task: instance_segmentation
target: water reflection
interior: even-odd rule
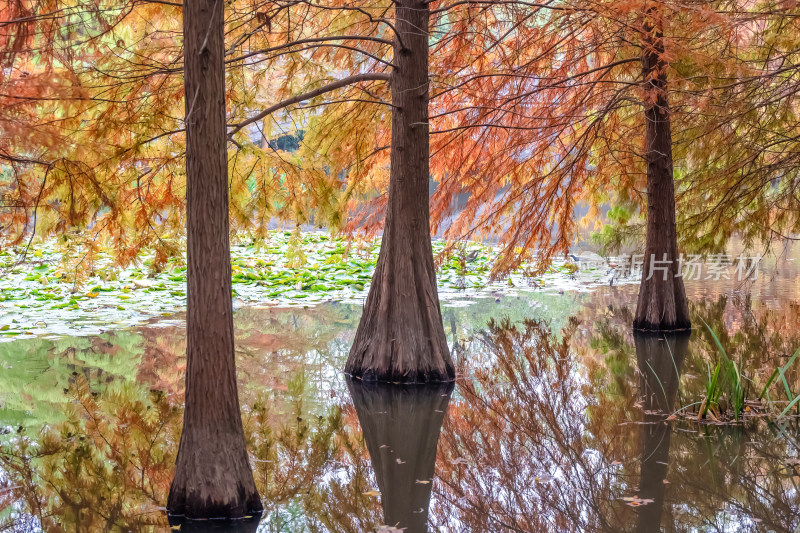
[[[239,315],[237,343],[243,422],[254,473],[266,510],[257,531],[298,533],[375,531],[383,524],[411,531],[493,532],[796,531],[800,525],[800,430],[796,419],[778,424],[752,417],[746,424],[715,426],[668,414],[698,398],[714,349],[704,331],[689,337],[633,337],[619,310],[597,305],[562,328],[537,320],[519,321],[525,313],[522,304],[512,321],[488,322],[487,316],[504,316],[502,307],[447,311],[448,337],[459,347],[460,379],[454,391],[432,387],[403,388],[347,383],[339,372],[358,315],[350,307],[330,306],[314,310],[249,310]],[[146,328],[77,341],[6,343],[0,355],[11,367],[2,377],[14,394],[0,399],[5,408],[0,441],[0,528],[22,531],[165,531],[169,528],[163,509],[174,463],[182,411],[183,336],[180,328]],[[767,372],[797,348],[791,311],[800,307],[787,305],[782,314],[753,310],[720,299],[692,309],[712,326],[733,357],[747,361],[751,375]],[[787,379],[795,384],[799,375],[787,372]],[[210,524],[185,524],[181,531]]]
[[[615,464],[631,455],[627,440],[607,439],[604,433],[617,427],[618,421],[595,415],[589,408],[598,404],[585,389],[589,384],[570,347],[578,324],[575,320],[556,337],[543,322],[529,321],[519,328],[506,323],[491,323],[472,352],[484,355],[464,370],[472,378],[459,382],[458,398],[452,405],[441,437],[437,476],[441,480],[431,515],[437,529],[443,531],[517,531],[534,532],[557,531],[620,531],[620,524],[629,523],[633,508],[618,504],[619,481]]]
[[[427,531],[427,522],[438,440],[454,384],[410,386],[365,383],[359,380],[348,379],[347,383],[355,408],[380,492],[384,516],[384,524],[393,530],[402,530],[408,533],[423,533]]]
[[[639,509],[636,531],[640,533],[649,533],[660,532],[669,461],[672,427],[666,419],[674,410],[675,400],[679,386],[681,369],[688,350],[690,334],[688,333],[670,335],[634,334],[634,339],[640,382],[643,417],[640,433],[641,437],[641,453],[639,491],[637,503],[645,504]]]

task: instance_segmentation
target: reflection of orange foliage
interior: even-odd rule
[[[12,522],[18,528],[35,517],[47,532],[88,531],[136,531],[167,527],[163,509],[173,474],[183,410],[180,398],[129,383],[111,386],[101,393],[93,393],[82,376],[70,390],[73,401],[67,408],[67,420],[56,427],[46,428],[36,437],[19,436],[17,441],[0,448],[0,468],[8,474],[7,484],[14,488],[6,493],[0,487],[0,509],[12,502],[23,503],[23,513]],[[243,418],[245,433],[256,481],[267,511],[281,509],[298,497],[311,495],[326,474],[334,448],[334,435],[341,430],[341,417],[336,409],[325,416],[307,420],[300,416],[300,403],[292,405],[292,416],[275,416],[270,404],[257,401],[246,409]]]
[[[237,368],[240,385],[240,395],[248,396],[253,389],[286,390],[288,380],[302,371],[312,369],[314,365],[308,362],[307,354],[316,351],[323,353],[330,351],[331,341],[342,334],[342,329],[354,328],[356,318],[348,315],[349,311],[345,307],[321,306],[310,309],[244,308],[237,311],[235,320],[236,334]],[[161,327],[145,327],[138,329],[144,339],[144,349],[137,376],[138,381],[153,389],[183,396],[185,365],[185,329],[177,326]],[[108,343],[101,348],[104,353],[113,353],[120,348]]]
[[[531,322],[516,330],[496,325],[477,337],[461,370],[463,377],[452,400],[440,438],[431,519],[440,530],[485,532],[512,529],[529,532],[597,531],[618,532],[636,520],[636,511],[617,498],[636,496],[643,425],[619,423],[641,421],[634,349],[627,345],[628,322],[592,330],[605,338],[608,354],[628,358],[628,362],[588,355],[595,350],[579,332],[584,325],[573,321],[557,338],[542,324]],[[174,381],[174,393],[151,392],[151,381],[169,384],[170,365],[182,366],[181,329],[144,331],[146,367],[135,382],[114,381],[98,392],[79,374],[70,388],[66,421],[35,436],[15,435],[15,442],[0,447],[0,468],[9,475],[0,491],[0,510],[17,501],[24,511],[13,523],[18,531],[39,520],[45,531],[134,530],[165,527],[164,504],[172,473],[182,415],[181,380]],[[354,406],[346,405],[319,416],[310,414],[301,395],[275,394],[261,385],[272,370],[259,374],[259,365],[266,362],[300,369],[303,353],[279,352],[275,354],[238,354],[249,374],[262,381],[242,382],[243,424],[257,485],[268,513],[301,513],[312,531],[370,531],[381,522],[381,500]],[[797,493],[793,488],[785,439],[771,435],[765,423],[751,430],[742,426],[717,428],[690,426],[672,434],[665,505],[690,511],[672,520],[702,525],[722,507],[744,510],[780,531],[780,524],[796,524]],[[763,354],[777,354],[793,342],[779,334],[762,344],[759,335],[779,323],[780,315],[769,314],[767,323],[746,322],[737,339],[757,363]],[[694,309],[719,330],[726,302]],[[687,358],[690,367],[703,363],[705,339],[696,334],[692,346],[699,355]],[[297,375],[286,372],[284,383]]]
[[[630,512],[614,504],[614,487],[607,473],[612,461],[621,454],[620,446],[624,444],[600,432],[595,439],[587,438],[592,421],[586,411],[594,401],[582,384],[583,378],[570,347],[577,324],[572,321],[557,339],[544,324],[530,321],[521,328],[492,324],[482,342],[480,352],[490,354],[491,367],[474,362],[464,373],[475,376],[460,383],[440,438],[437,471],[439,481],[434,489],[438,496],[432,514],[439,529],[448,530],[459,524],[464,531],[604,531],[604,525],[625,523]],[[616,422],[609,422],[607,426],[616,430]]]
[[[185,359],[185,330],[177,327],[159,328],[145,328],[140,329],[142,335],[145,339],[144,350],[138,372],[137,379],[140,383],[148,384],[151,388],[171,394],[183,395],[186,364]]]
[[[153,526],[166,526],[166,518],[159,508],[166,497],[172,475],[180,418],[180,411],[162,394],[151,394],[128,385],[110,386],[102,396],[91,391],[86,380],[80,377],[70,392],[74,402],[68,406],[67,420],[56,428],[45,428],[39,437],[37,446],[26,437],[21,437],[12,450],[5,446],[1,455],[3,468],[19,487],[15,495],[25,502],[29,513],[37,517],[45,531],[71,531],[78,524],[81,530],[90,531],[115,529],[138,530]]]

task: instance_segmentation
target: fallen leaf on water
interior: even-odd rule
[[[634,507],[639,506],[646,505],[654,502],[654,499],[644,499],[637,496],[631,497],[624,497],[621,499],[629,505]]]
[[[401,533],[406,529],[404,528],[398,528],[391,526],[384,525],[380,525],[377,530],[377,533]]]

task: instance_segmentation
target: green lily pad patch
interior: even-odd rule
[[[152,271],[153,255],[144,254],[126,268],[118,268],[111,253],[98,252],[87,275],[77,277],[65,270],[64,259],[54,241],[33,243],[27,253],[21,248],[4,250],[0,258],[0,342],[27,335],[94,335],[106,330],[128,327],[185,310],[187,269],[184,256],[176,255],[158,272]],[[253,305],[310,306],[329,301],[362,304],[367,296],[380,245],[380,239],[348,241],[322,232],[271,231],[263,242],[245,238],[231,245],[234,308]],[[580,269],[565,261],[557,262],[545,273],[534,277],[526,275],[525,265],[502,280],[490,281],[490,270],[498,255],[492,246],[473,242],[460,246],[457,252],[444,256],[445,242],[435,240],[433,247],[439,261],[437,276],[440,299],[444,307],[464,307],[481,298],[515,295],[528,291],[565,292],[586,291],[608,282],[610,273],[604,268]]]

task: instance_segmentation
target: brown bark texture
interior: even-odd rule
[[[372,282],[345,370],[349,375],[369,381],[417,383],[454,380],[455,372],[446,341],[439,304],[431,242],[429,213],[428,34],[430,12],[428,3],[423,0],[400,0],[395,4],[397,37],[394,46],[394,62],[396,67],[391,78],[391,90],[393,107],[389,196],[381,247]]]
[[[637,307],[633,328],[637,330],[654,331],[672,331],[690,329],[688,302],[680,270],[677,237],[670,114],[668,99],[668,84],[664,54],[664,44],[656,7],[646,11],[644,48],[642,57],[645,103],[645,154],[647,170],[647,206],[646,247]]]
[[[438,441],[454,383],[450,382],[421,386],[366,383],[360,380],[348,379],[348,385],[367,446],[381,496],[385,525],[410,533],[427,533],[427,521],[433,481]]]
[[[235,368],[230,255],[226,138],[223,1],[219,0],[192,0],[183,6],[187,153],[187,359],[184,421],[176,464],[176,472],[170,489],[167,506],[168,513],[192,519],[219,518],[241,518],[261,511],[262,507],[255,485],[247,453],[239,405]]]
[[[680,373],[689,345],[690,331],[673,334],[659,335],[648,333],[634,333],[634,339],[640,376],[640,386],[643,397],[643,422],[640,426],[641,454],[640,469],[639,498],[653,500],[653,502],[639,507],[636,532],[641,533],[656,533],[661,531],[661,525],[666,487],[665,481],[668,471],[671,429],[666,419],[674,409],[674,404],[680,381]]]

